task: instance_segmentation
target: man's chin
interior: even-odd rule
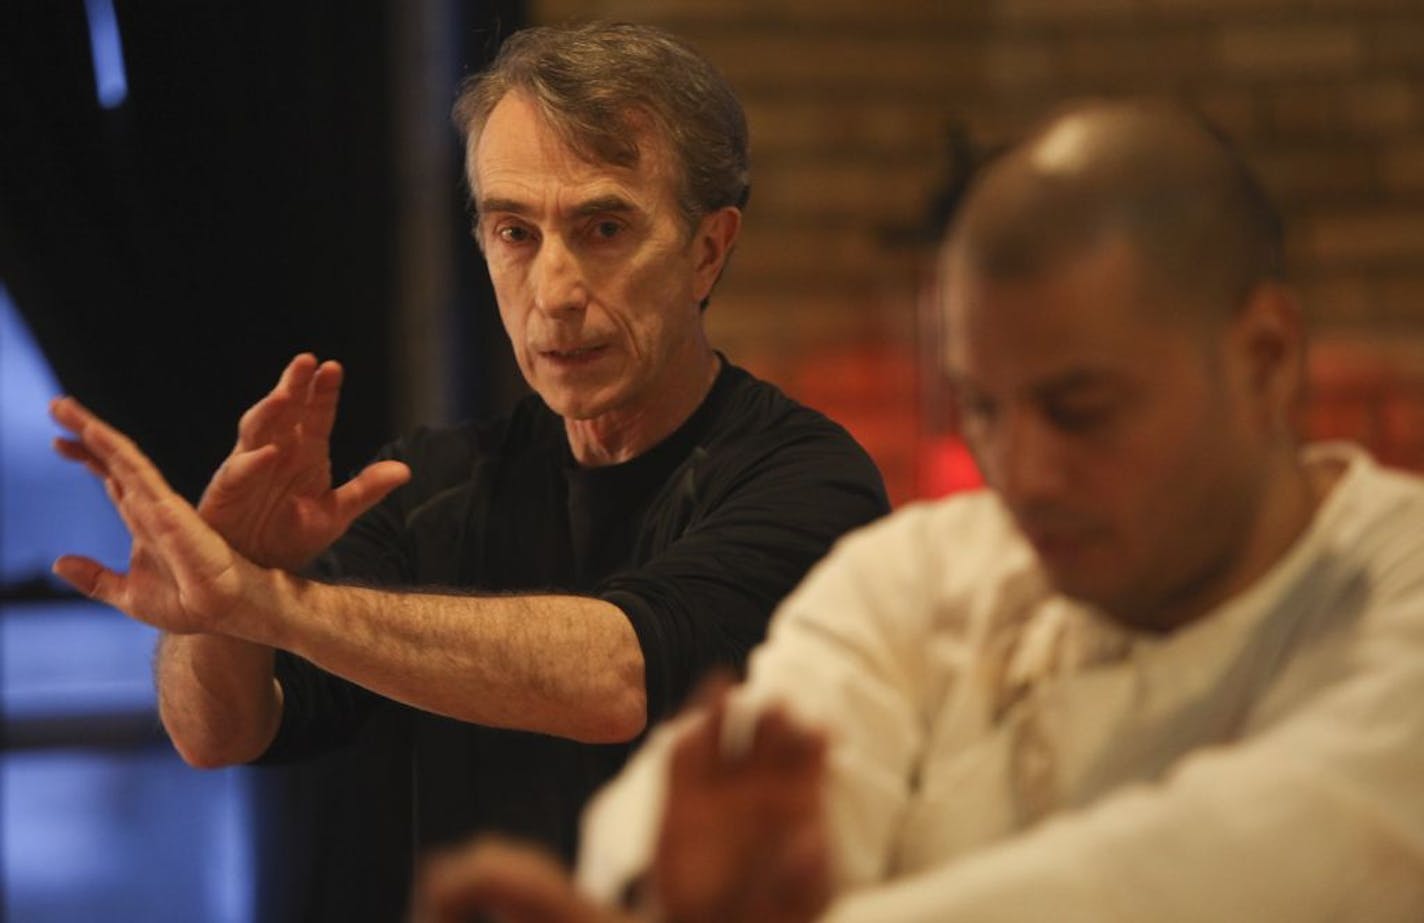
[[[573,389],[558,387],[545,388],[536,389],[544,401],[556,414],[570,422],[588,422],[604,416],[617,407],[616,396],[605,389]]]
[[[1080,561],[1069,562],[1044,560],[1040,555],[1040,564],[1050,583],[1059,594],[1083,605],[1110,611],[1120,602],[1123,594],[1120,589],[1087,567]]]

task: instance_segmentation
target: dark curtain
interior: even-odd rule
[[[286,361],[301,349],[344,361],[348,377],[333,447],[335,471],[351,471],[397,433],[392,432],[390,311],[397,282],[391,28],[402,2],[309,3],[292,0],[116,0],[129,95],[116,109],[98,105],[84,0],[0,0],[0,275],[66,389],[133,435],[185,495],[194,499],[230,446],[239,414],[270,387]],[[369,844],[406,835],[388,806],[409,801],[400,758],[359,747],[298,769],[254,770],[260,920],[401,918],[408,869],[383,869]],[[471,242],[456,156],[450,182],[450,235],[462,297],[454,328],[466,351],[456,366],[457,410],[464,414],[492,409],[496,397],[516,390],[483,268]],[[502,36],[522,23],[522,4],[513,0],[471,0],[446,4],[460,51],[450,86],[488,61]]]

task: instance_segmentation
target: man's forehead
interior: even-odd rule
[[[940,281],[943,318],[942,364],[952,378],[990,383],[996,388],[1033,389],[1077,387],[1139,377],[1154,357],[1185,334],[1174,324],[1163,324],[1136,302],[1130,279],[1105,277],[1102,273],[1053,271],[1023,279],[994,280],[953,261],[945,261],[948,276]]]
[[[627,165],[598,159],[593,151],[581,149],[572,144],[538,105],[517,92],[508,93],[493,109],[475,143],[467,146],[466,170],[478,203],[486,197],[512,201],[535,190],[530,188],[552,180],[577,190],[578,201],[621,198],[634,203],[671,177],[669,145],[647,120],[631,120],[632,141],[637,155],[636,162]]]

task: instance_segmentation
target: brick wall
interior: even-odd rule
[[[1203,110],[1240,142],[1273,191],[1290,227],[1289,257],[1316,335],[1306,427],[1315,435],[1359,438],[1387,460],[1424,469],[1424,2],[1417,0],[780,0],[533,0],[534,21],[557,22],[596,16],[669,26],[702,50],[727,74],[748,108],[753,140],[753,195],[742,243],[708,315],[715,339],[731,356],[848,424],[878,458],[897,501],[943,488],[933,469],[941,417],[923,319],[926,247],[916,232],[951,171],[947,140],[952,126],[980,147],[1004,144],[1064,100],[1093,95],[1153,92],[1186,100]]]

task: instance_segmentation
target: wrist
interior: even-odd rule
[[[249,562],[244,562],[247,573],[242,583],[247,589],[227,614],[225,634],[272,648],[289,648],[293,614],[307,581],[283,570]]]

